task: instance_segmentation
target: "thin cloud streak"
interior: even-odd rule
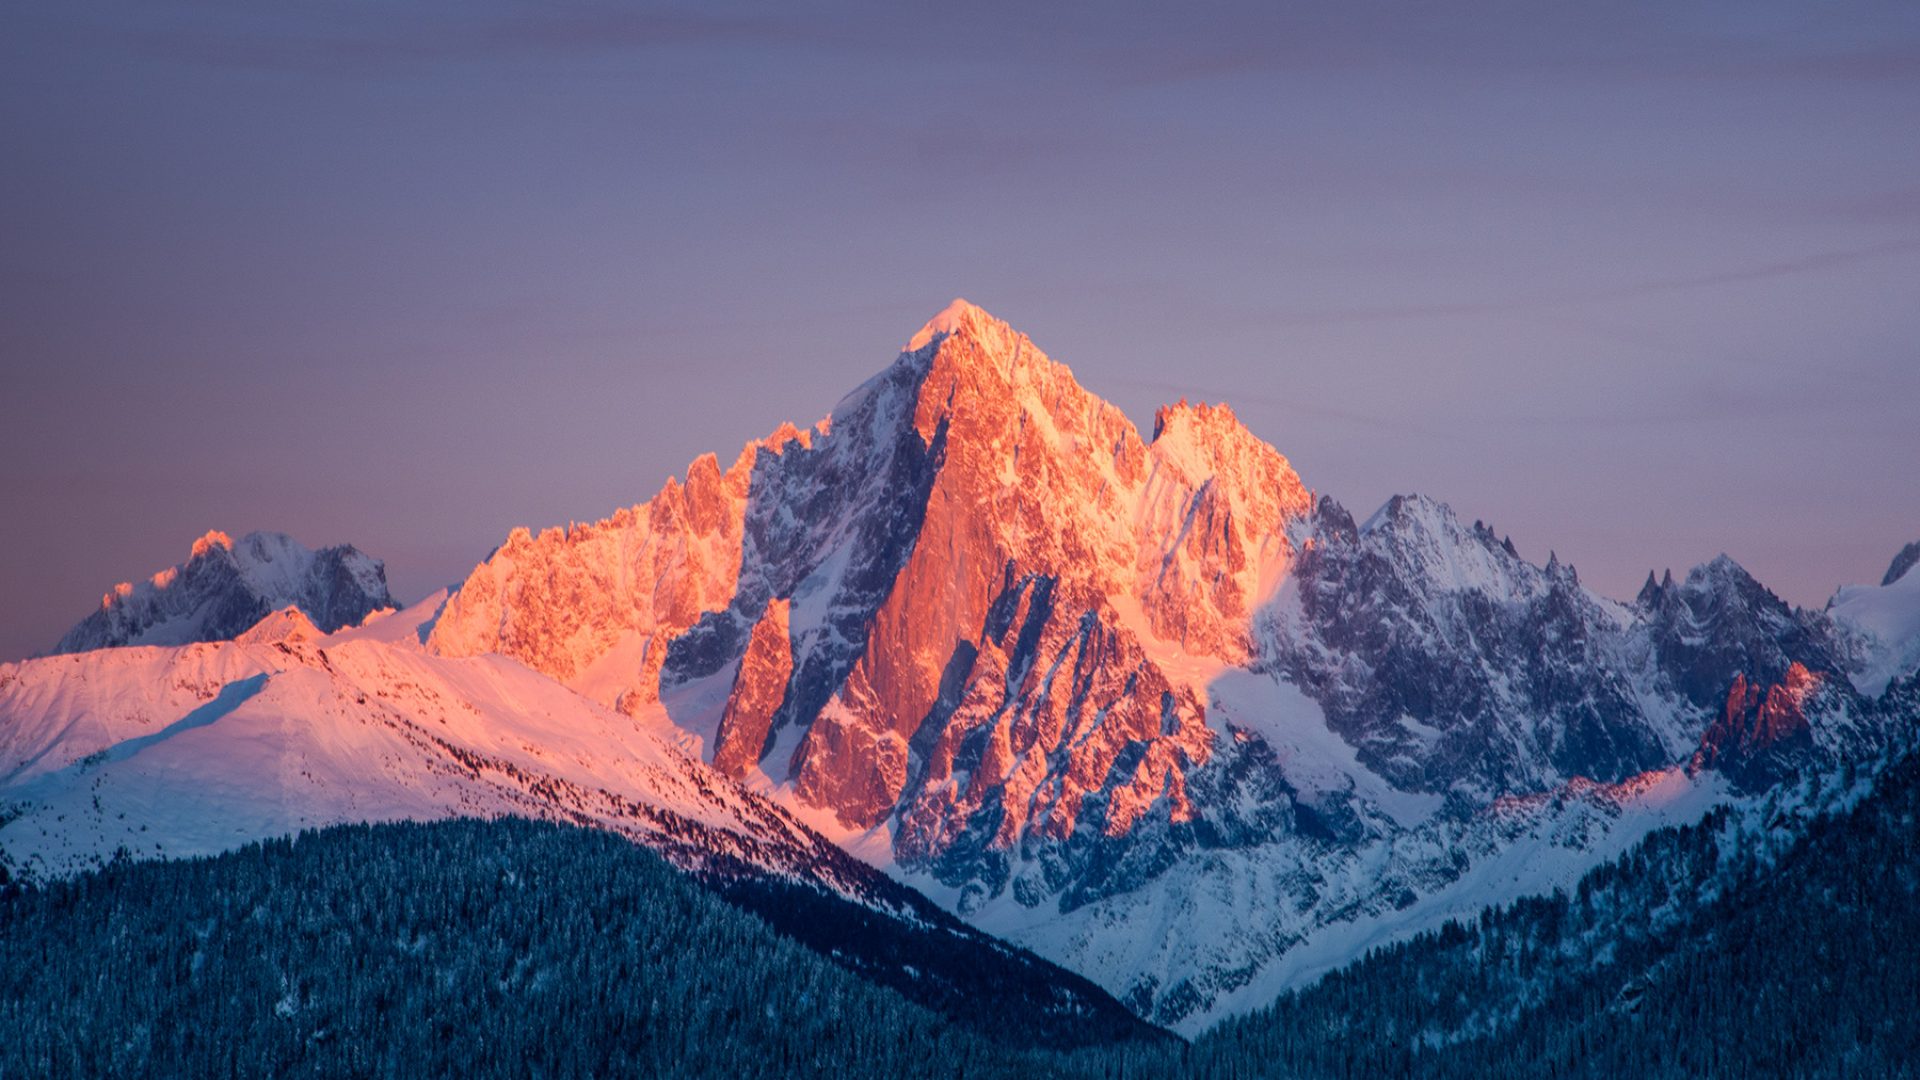
[[[1849,249],[1816,253],[1742,269],[1653,280],[1577,294],[1542,294],[1501,300],[1438,304],[1397,305],[1278,313],[1266,321],[1274,325],[1299,327],[1397,321],[1511,313],[1632,299],[1672,292],[1745,283],[1819,272],[1844,266],[1920,252],[1920,239],[1907,239]]]
[[[121,36],[141,51],[156,58],[213,68],[361,76],[374,73],[418,74],[422,63],[561,59],[688,47],[748,44],[785,46],[823,40],[818,24],[781,18],[724,16],[678,11],[674,12],[620,12],[438,20],[397,29],[391,24],[344,33],[329,29],[307,37],[288,34],[285,25],[250,33],[174,27],[127,32]]]

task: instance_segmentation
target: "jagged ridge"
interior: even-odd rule
[[[210,531],[194,542],[188,560],[137,583],[122,582],[104,595],[99,608],[70,630],[50,652],[60,654],[127,645],[173,645],[230,639],[258,623],[271,610],[296,606],[325,633],[358,623],[372,612],[396,606],[387,586],[384,564],[345,544],[311,551],[283,533],[252,532],[235,541],[223,532]]]

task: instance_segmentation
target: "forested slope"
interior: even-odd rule
[[[1519,902],[1389,948],[1188,1045],[1148,1037],[1066,1052],[1033,1046],[1015,1011],[993,1024],[993,1001],[974,1001],[958,1021],[827,959],[839,928],[776,889],[728,900],[644,849],[606,832],[513,820],[337,827],[202,860],[124,864],[38,889],[7,888],[0,902],[0,1075],[1086,1076],[1339,1077],[1919,1075],[1920,1044],[1920,758],[1888,765],[1870,796],[1799,823],[1719,811],[1698,826],[1660,831],[1629,855],[1590,874],[1575,892]],[[814,935],[807,948],[774,927]]]
[[[1724,811],[1693,827],[1662,831],[1625,857],[1588,875],[1576,893],[1522,901],[1383,950],[1258,1013],[1223,1025],[1193,1045],[1189,1066],[1204,1076],[1296,1075],[1312,1077],[1920,1076],[1920,760],[1909,757],[1886,770],[1871,796],[1848,810],[1812,819],[1776,851]]]
[[[1023,1017],[1007,1016],[1006,1035],[989,1035],[876,986],[796,943],[631,842],[601,831],[507,819],[336,827],[205,859],[115,865],[80,878],[9,894],[0,904],[0,1075],[335,1076],[995,1076],[1070,1069],[1058,1054],[1020,1049]],[[1164,1040],[1149,1040],[1133,1050],[1104,1050],[1085,1067],[1102,1070],[1138,1053],[1156,1059]]]

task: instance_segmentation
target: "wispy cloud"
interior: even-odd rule
[[[143,53],[163,59],[220,68],[299,71],[314,74],[356,74],[413,69],[424,63],[555,59],[704,45],[805,44],[822,40],[824,23],[796,18],[715,14],[696,11],[592,10],[422,18],[395,14],[359,23],[314,23],[284,16],[258,17],[219,27],[174,24],[128,31],[123,36]]]
[[[1389,305],[1326,309],[1275,313],[1268,321],[1281,326],[1302,326],[1386,322],[1520,312],[1632,299],[1670,292],[1718,287],[1818,272],[1920,252],[1920,237],[1852,248],[1811,253],[1776,261],[1710,273],[1661,278],[1580,292],[1549,293],[1453,303]]]
[[[1662,5],[1545,5],[1478,0],[1431,8],[1371,5],[1362,0],[1309,2],[1181,13],[1179,19],[1158,26],[1153,45],[1103,50],[1097,43],[1088,51],[1119,85],[1146,86],[1249,75],[1281,75],[1376,69],[1444,71],[1482,82],[1551,75],[1560,78],[1845,84],[1920,80],[1920,23],[1910,5],[1844,1],[1797,12],[1748,3],[1730,4],[1720,18],[1703,11],[1679,12]]]

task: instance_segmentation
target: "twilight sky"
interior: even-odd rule
[[[407,601],[460,577],[513,527],[594,519],[647,497],[694,456],[821,416],[957,294],[1008,320],[1141,423],[1178,396],[1227,401],[1313,485],[1364,516],[1394,491],[1425,491],[1493,524],[1539,562],[1554,548],[1603,593],[1630,597],[1649,567],[1685,568],[1725,550],[1793,602],[1818,606],[1839,582],[1874,580],[1920,526],[1920,11],[1916,3],[1232,4],[687,5],[139,3],[14,5],[0,49],[0,660],[46,649],[113,584],[179,562],[200,532],[279,528],[314,546],[349,540],[381,558]]]

